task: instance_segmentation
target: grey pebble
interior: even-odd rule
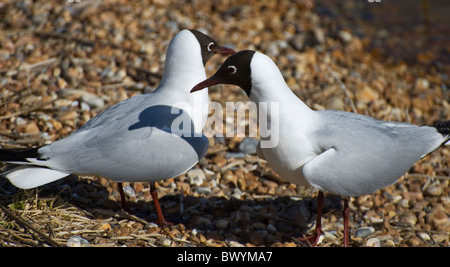
[[[362,238],[366,238],[371,235],[371,234],[375,232],[375,229],[372,227],[362,227],[356,231],[355,236],[358,237]]]
[[[239,146],[239,151],[248,154],[256,154],[256,150],[259,140],[248,137],[245,137],[241,142]]]

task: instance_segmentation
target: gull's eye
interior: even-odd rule
[[[227,67],[227,70],[228,74],[235,74],[237,72],[237,68],[235,66],[231,65]]]
[[[210,53],[214,48],[215,46],[214,42],[212,42],[208,44],[207,49]]]
[[[231,65],[227,67],[228,74],[235,74],[237,72],[237,68],[235,66]]]

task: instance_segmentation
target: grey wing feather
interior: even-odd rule
[[[327,191],[342,195],[353,196],[368,194],[393,183],[411,167],[418,160],[441,145],[444,140],[434,127],[420,127],[406,123],[384,122],[365,116],[352,113],[333,111],[322,111],[323,126],[314,133],[315,139],[323,153],[303,166],[306,179],[312,184]]]

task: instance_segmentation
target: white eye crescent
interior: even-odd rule
[[[207,49],[210,53],[211,52],[215,45],[214,42],[210,42],[207,47]]]
[[[228,73],[231,74],[235,74],[237,72],[237,68],[235,66],[231,65],[227,67]]]

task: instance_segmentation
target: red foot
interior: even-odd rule
[[[301,237],[297,238],[297,240],[307,243],[309,246],[313,247],[317,246],[318,243],[320,239],[321,235],[323,235],[323,231],[320,229],[316,228],[316,229],[313,235]]]

